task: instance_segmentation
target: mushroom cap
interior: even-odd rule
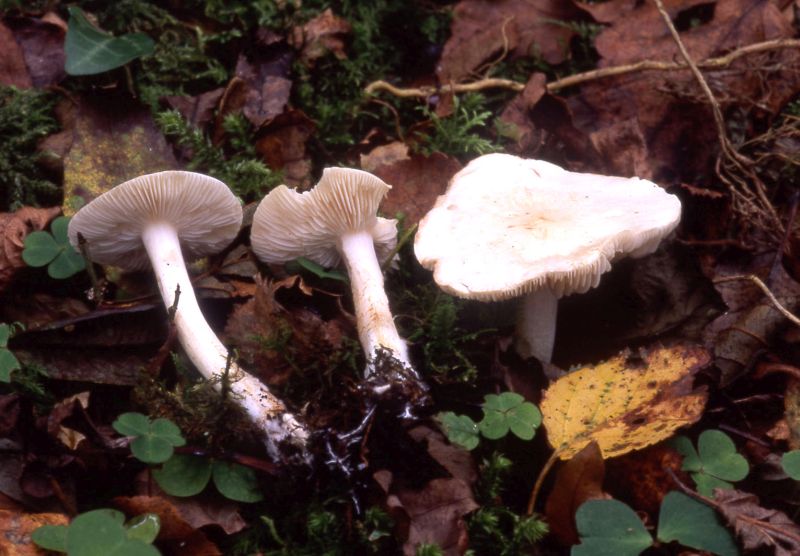
[[[312,190],[301,193],[282,185],[272,190],[260,203],[254,215],[251,233],[251,247],[259,259],[269,263],[283,263],[303,256],[325,267],[337,267],[341,258],[337,246],[342,235],[358,231],[367,230],[372,234],[378,259],[382,261],[391,253],[396,245],[396,220],[377,217],[376,213],[383,198],[391,187],[375,176],[365,171],[343,168],[325,168],[319,182]]]
[[[150,263],[141,236],[147,224],[167,222],[174,227],[180,240],[184,257],[191,259],[219,252],[235,238],[241,227],[243,215],[240,203],[228,187],[217,179],[198,173],[182,171],[165,171],[140,176],[116,186],[81,208],[71,219],[68,230],[69,240],[78,249],[78,232],[86,239],[91,259],[100,264],[117,266],[127,270],[141,270],[149,267]]]
[[[447,292],[460,297],[483,300],[498,300],[514,297],[542,288],[549,288],[557,297],[584,292],[598,284],[602,274],[610,269],[612,261],[623,256],[639,257],[654,252],[661,239],[676,227],[680,219],[681,207],[679,200],[648,180],[569,172],[551,163],[503,154],[490,154],[475,159],[453,177],[447,191],[437,199],[433,209],[420,221],[414,247],[417,258],[424,267],[433,271],[435,282]]]

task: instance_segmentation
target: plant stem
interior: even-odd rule
[[[529,516],[533,514],[538,496],[545,477],[559,458],[559,451],[554,451],[545,463],[538,476],[533,488],[529,501],[527,509],[527,515]]]

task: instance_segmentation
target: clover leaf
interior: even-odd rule
[[[657,537],[661,541],[666,543],[676,541],[685,546],[723,556],[735,556],[739,553],[736,544],[730,532],[720,521],[714,509],[682,493],[675,491],[671,491],[664,498],[660,507]]]
[[[785,473],[791,478],[800,482],[800,450],[793,450],[782,455],[782,466]]]
[[[221,494],[230,499],[242,502],[256,502],[262,500],[263,496],[259,490],[256,476],[252,469],[237,464],[214,460],[200,456],[176,454],[163,464],[162,468],[153,472],[153,476],[161,488],[166,492],[174,496],[186,497],[198,494],[204,490],[211,479]]]
[[[609,500],[590,500],[581,505],[574,516],[581,543],[572,547],[571,556],[637,556],[645,549],[652,545],[653,539],[641,520],[631,508],[623,503],[613,499]]]
[[[478,446],[479,442],[479,429],[477,424],[467,415],[459,415],[449,411],[438,414],[437,418],[441,424],[445,433],[450,441],[463,447],[468,450],[472,450]]]
[[[172,457],[175,447],[184,445],[185,441],[178,427],[168,419],[160,418],[152,420],[142,413],[130,412],[120,415],[112,424],[113,428],[121,434],[135,437],[130,446],[133,455],[142,462],[149,463],[163,463]]]
[[[69,241],[67,231],[70,218],[61,216],[55,219],[51,225],[51,233],[43,231],[36,231],[29,234],[24,241],[24,249],[22,253],[22,257],[26,264],[32,267],[41,267],[47,265],[49,277],[56,279],[62,279],[67,278],[85,269],[85,259],[73,249]]]
[[[541,424],[542,416],[538,408],[532,403],[528,402],[519,394],[512,392],[505,392],[498,395],[492,394],[486,395],[482,408],[485,415],[478,425],[482,435],[489,439],[499,439],[508,434],[509,430],[518,437],[524,440],[529,440],[533,438],[537,427]]]
[[[98,509],[78,515],[70,524],[61,526],[47,525],[38,528],[32,532],[31,537],[34,543],[48,550],[83,556],[159,556],[159,551],[150,544],[156,537],[160,528],[160,521],[156,514],[144,514],[135,518],[126,524],[124,516],[121,512],[110,509]]]
[[[737,453],[735,445],[728,435],[721,431],[711,429],[704,431],[699,436],[696,449],[688,438],[684,436],[677,436],[672,443],[676,450],[684,456],[682,470],[689,471],[697,487],[698,492],[705,496],[713,496],[713,488],[729,489],[734,487],[732,483],[745,478],[749,472],[749,466],[747,461],[744,457]]]

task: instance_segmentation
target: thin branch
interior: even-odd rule
[[[366,94],[374,94],[383,91],[401,98],[427,98],[434,94],[474,92],[483,90],[500,88],[520,92],[526,84],[509,79],[495,78],[487,78],[467,83],[461,83],[434,87],[404,88],[395,86],[383,80],[374,81],[365,88]],[[552,93],[571,86],[615,76],[644,71],[679,71],[691,69],[686,63],[646,60],[634,63],[597,69],[568,76],[546,84],[547,91]],[[698,69],[717,69],[726,67],[743,56],[767,51],[794,48],[800,48],[800,39],[776,39],[748,45],[734,50],[725,55],[704,60],[695,64]]]
[[[782,305],[780,302],[761,279],[754,275],[733,275],[714,279],[713,283],[721,283],[730,281],[749,280],[759,287],[768,298],[777,310],[795,325],[800,326],[800,319]]]

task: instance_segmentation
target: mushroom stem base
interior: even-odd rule
[[[375,253],[373,237],[369,231],[363,230],[342,235],[339,242],[339,249],[347,269],[351,285],[359,338],[368,361],[367,374],[371,373],[371,363],[382,349],[389,350],[393,356],[406,366],[411,367],[405,342],[399,335],[394,323],[384,285],[383,275]]]
[[[552,356],[556,327],[558,298],[548,289],[542,289],[526,294],[520,302],[517,322],[515,346],[518,354],[525,359],[533,357],[544,363],[550,363]]]
[[[176,288],[180,287],[180,294],[174,318],[174,322],[179,340],[189,358],[204,378],[212,380],[216,388],[220,388],[220,378],[227,366],[228,350],[219,340],[206,321],[199,307],[184,261],[176,230],[168,223],[155,223],[146,227],[141,235],[153,268],[161,295],[166,307],[170,308],[174,304]],[[245,411],[258,428],[265,433],[268,449],[273,457],[279,455],[277,445],[286,441],[304,450],[308,434],[306,430],[261,381],[239,368],[235,363],[231,363],[229,370],[231,379],[230,386],[232,397]]]

